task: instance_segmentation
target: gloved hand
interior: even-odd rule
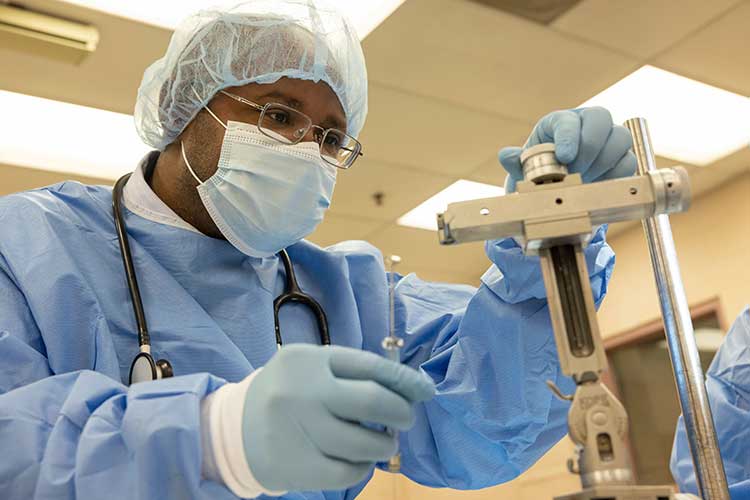
[[[335,346],[328,347],[298,344],[286,346],[277,353],[252,382],[247,391],[244,409],[243,439],[247,461],[254,476],[261,485],[270,490],[329,490],[342,489],[356,484],[366,476],[377,461],[385,461],[396,452],[396,439],[386,432],[363,427],[360,422],[372,423],[404,430],[412,427],[415,417],[413,403],[430,399],[434,393],[434,385],[427,376],[413,369],[365,351]]]
[[[523,148],[515,147],[505,147],[499,153],[499,160],[508,173],[505,186],[507,193],[515,191],[516,182],[523,179],[520,155],[524,149],[543,143],[551,142],[555,143],[555,153],[558,161],[567,165],[570,173],[581,173],[584,182],[592,182],[630,176],[635,173],[637,164],[635,156],[631,150],[632,140],[630,132],[624,126],[614,125],[609,111],[600,107],[593,107],[564,111],[555,111],[542,118],[534,128]]]

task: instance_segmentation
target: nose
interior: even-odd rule
[[[301,141],[302,142],[317,142],[316,137],[316,133],[320,133],[319,132],[313,124],[304,136]]]

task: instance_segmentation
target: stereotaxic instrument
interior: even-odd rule
[[[576,447],[576,456],[568,461],[568,470],[580,476],[581,491],[559,496],[555,500],[661,500],[696,497],[674,493],[672,486],[637,486],[626,446],[628,418],[624,407],[601,381],[601,373],[607,366],[583,250],[590,240],[596,226],[606,223],[642,219],[655,276],[669,351],[700,493],[703,500],[729,500],[727,483],[718,446],[687,302],[680,275],[668,214],[687,210],[691,199],[688,175],[683,167],[657,169],[646,121],[639,117],[625,122],[633,137],[633,148],[638,164],[638,176],[584,184],[580,174],[571,172],[556,160],[553,144],[541,144],[525,150],[521,157],[524,179],[517,184],[517,192],[499,197],[450,204],[445,212],[437,216],[440,243],[447,245],[481,240],[514,237],[526,254],[539,256],[553,330],[562,371],[576,382],[574,395],[565,395],[548,380],[548,385],[558,397],[571,401],[568,417],[569,434]]]

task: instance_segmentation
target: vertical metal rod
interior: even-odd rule
[[[396,336],[395,329],[395,280],[394,269],[397,264],[401,262],[401,258],[396,255],[392,255],[387,258],[388,270],[389,315],[388,335],[383,339],[382,346],[385,349],[387,357],[393,362],[400,363],[400,349],[404,344],[403,339]],[[390,473],[400,473],[401,459],[400,451],[397,451],[388,461],[388,469]],[[398,443],[398,431],[394,429],[388,429]],[[396,486],[394,482],[394,499]]]
[[[643,225],[654,271],[663,318],[664,327],[681,407],[696,475],[699,492],[704,500],[729,500],[728,486],[718,444],[692,324],[691,316],[682,282],[668,215],[663,214],[643,220]],[[625,122],[633,137],[633,147],[638,164],[638,174],[644,175],[657,169],[646,120],[642,118],[633,118]]]

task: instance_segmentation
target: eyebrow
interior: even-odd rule
[[[303,106],[303,103],[278,90],[272,90],[257,97],[258,100],[268,98],[279,98],[284,101],[284,104],[288,105],[292,108],[302,110]],[[340,119],[333,115],[328,115],[319,125],[325,128],[334,128],[346,132],[346,121],[342,122]]]
[[[346,133],[346,122],[342,123],[338,118],[332,115],[328,115],[325,119],[321,124],[327,128],[334,128],[339,130]]]
[[[283,98],[287,100],[290,100],[289,96],[277,90],[273,90],[269,92],[268,92],[257,97],[257,99],[261,99],[269,97],[278,97]]]

